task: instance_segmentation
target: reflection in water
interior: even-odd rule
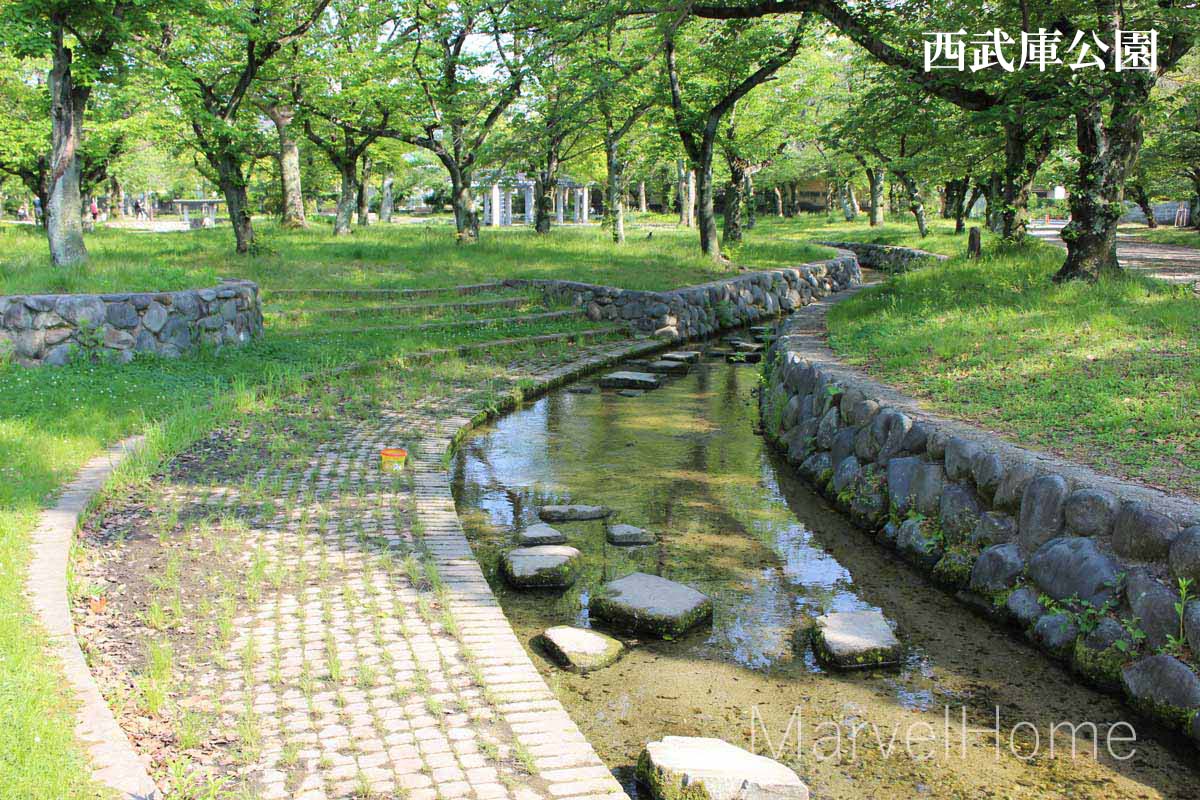
[[[1070,677],[1008,635],[985,624],[895,560],[807,490],[754,433],[756,369],[708,362],[661,389],[633,399],[610,393],[553,393],[477,432],[458,451],[455,464],[456,500],[471,542],[515,629],[527,642],[551,624],[588,625],[587,594],[605,581],[639,569],[692,585],[714,598],[714,624],[675,642],[638,642],[618,664],[586,678],[559,672],[539,656],[537,661],[603,759],[615,768],[632,764],[645,741],[668,734],[718,736],[746,746],[752,706],[780,736],[793,709],[801,706],[814,725],[825,719],[845,726],[864,719],[882,727],[927,720],[941,729],[945,706],[966,709],[971,726],[983,726],[1000,704],[1006,723],[1028,719],[1044,729],[1061,720],[1117,721],[1124,712],[1116,702],[1074,685]],[[857,756],[853,768],[794,755],[790,761],[822,796],[862,797],[885,791],[941,797],[1111,797],[1200,796],[1198,776],[1163,745],[1146,743],[1132,761],[998,758],[987,746],[940,765],[872,754]],[[577,585],[562,593],[511,591],[496,574],[496,559],[518,529],[536,521],[536,507],[551,503],[604,504],[617,511],[612,521],[646,527],[660,537],[654,547],[618,548],[606,544],[604,521],[556,524],[584,554],[585,566]],[[910,653],[901,670],[871,674],[833,675],[820,669],[794,635],[806,619],[827,611],[876,608],[894,622]]]

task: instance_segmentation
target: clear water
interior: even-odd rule
[[[558,390],[476,432],[463,443],[454,463],[456,501],[469,537],[510,620],[549,682],[597,751],[635,795],[632,768],[645,742],[667,735],[715,736],[770,756],[793,721],[792,735],[777,756],[801,773],[816,797],[1200,797],[1197,751],[1136,719],[1116,700],[1086,689],[1012,634],[986,623],[858,531],[801,483],[755,432],[757,368],[709,360],[660,389],[632,399],[608,391],[582,394]],[[545,659],[534,638],[555,623],[590,626],[586,597],[596,586],[638,569],[695,586],[715,599],[714,622],[675,642],[624,639],[631,648],[617,664],[585,677],[561,671]],[[564,592],[518,592],[506,586],[495,565],[517,529],[536,521],[538,505],[567,502],[605,505],[617,510],[613,520],[648,528],[660,537],[656,546],[623,549],[606,544],[603,521],[556,524],[584,554],[585,566],[577,585]],[[907,658],[897,670],[850,674],[826,673],[795,634],[805,620],[829,610],[880,609],[907,645]],[[1066,728],[1051,736],[1051,726],[1063,722],[1096,724],[1100,755],[1092,757],[1093,739],[1077,737],[1078,757],[1072,758]],[[1108,727],[1126,719],[1136,728],[1137,743],[1114,742],[1115,759],[1105,748]],[[994,729],[998,705],[1002,735],[968,732],[964,748],[962,726]]]

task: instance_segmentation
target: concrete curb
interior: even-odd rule
[[[55,505],[41,513],[32,538],[32,559],[26,579],[31,605],[49,638],[51,651],[61,664],[64,677],[78,700],[76,736],[85,746],[92,762],[94,778],[129,800],[157,800],[160,796],[154,782],[114,717],[91,674],[76,638],[71,616],[66,577],[71,544],[79,521],[92,499],[103,487],[117,467],[142,446],[145,437],[138,435],[124,439],[88,461],[64,490]]]

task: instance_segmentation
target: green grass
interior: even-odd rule
[[[1052,450],[1112,473],[1200,497],[1200,305],[1188,287],[1177,287],[1135,276],[1092,284],[1053,285],[1049,278],[1062,262],[1063,252],[1038,242],[1026,247],[989,255],[975,263],[962,258],[900,275],[833,308],[829,316],[832,346],[838,353],[877,376],[931,402],[935,409],[1008,433],[1019,442]]]
[[[920,236],[911,214],[890,215],[883,225],[871,227],[867,224],[865,215],[860,215],[855,223],[846,223],[841,216],[833,217],[822,214],[809,214],[798,218],[798,229],[788,235],[796,239],[818,241],[854,241],[916,248],[943,255],[956,256],[965,254],[967,243],[966,234],[954,235],[954,221],[932,216],[928,221],[929,236]],[[978,226],[984,230],[984,240],[985,244],[993,237],[980,220],[969,220],[967,227]],[[797,223],[787,222],[781,223],[786,227],[795,227]]]
[[[525,226],[483,230],[479,244],[467,247],[456,245],[453,227],[441,223],[376,225],[335,240],[328,224],[316,223],[306,231],[288,231],[267,220],[257,221],[259,254],[242,258],[232,252],[231,232],[226,228],[170,233],[141,233],[103,228],[87,238],[92,263],[86,270],[56,270],[48,265],[44,237],[30,226],[0,225],[0,293],[173,290],[213,285],[222,277],[239,277],[257,281],[263,288],[428,288],[487,282],[509,278],[564,278],[636,289],[662,290],[716,279],[732,271],[700,255],[695,230],[665,228],[643,229],[631,223],[626,244],[616,248],[600,226],[554,228],[548,236],[539,236]],[[830,255],[826,248],[776,239],[776,225],[767,224],[730,255],[737,264],[757,268],[790,266]]]

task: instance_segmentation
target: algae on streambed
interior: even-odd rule
[[[755,432],[757,368],[707,361],[658,390],[633,398],[558,390],[482,428],[464,441],[454,459],[455,497],[467,534],[508,617],[548,682],[599,754],[633,793],[632,768],[644,743],[668,735],[715,736],[769,756],[773,746],[821,798],[907,797],[962,798],[1194,798],[1200,795],[1200,768],[1191,745],[1160,735],[1116,699],[1079,686],[1068,673],[1016,637],[976,616],[855,528],[801,483]],[[637,569],[691,585],[713,597],[714,622],[677,641],[624,640],[634,645],[617,664],[583,677],[558,669],[533,641],[542,630],[557,624],[589,625],[586,597],[601,584]],[[606,543],[604,521],[556,523],[585,558],[577,584],[563,592],[516,592],[500,577],[496,563],[518,529],[535,522],[538,505],[594,502],[617,510],[612,520],[647,528],[660,536],[657,545],[622,549]],[[901,669],[851,674],[826,673],[796,641],[795,632],[820,612],[879,608],[895,625],[908,653]],[[1093,740],[1078,735],[1074,759],[1067,724],[1097,726],[1099,758],[1092,757]],[[1137,743],[1118,740],[1129,731],[1120,726],[1112,731],[1115,757],[1106,748],[1109,727],[1123,720],[1136,727]],[[995,730],[998,706],[1001,740],[977,729]]]

